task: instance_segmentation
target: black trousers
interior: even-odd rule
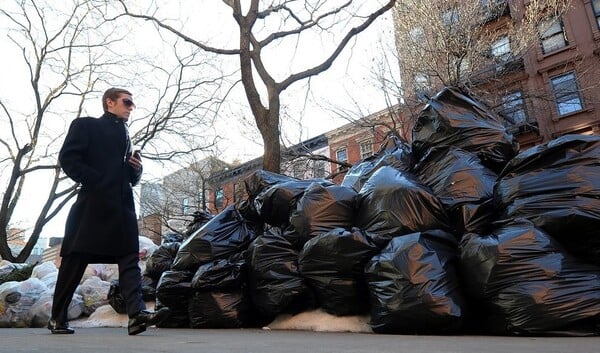
[[[88,264],[98,262],[91,257],[84,254],[72,254],[63,257],[60,266],[54,293],[52,311],[52,318],[60,323],[67,323],[68,308],[71,302],[76,289],[82,278]],[[141,286],[141,273],[138,263],[138,253],[133,253],[114,259],[118,265],[119,275],[119,286],[124,299],[126,303],[128,317],[132,317],[146,308],[143,300]]]

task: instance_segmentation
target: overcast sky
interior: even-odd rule
[[[348,122],[335,115],[330,109],[334,107],[355,111],[357,103],[363,112],[372,113],[385,108],[384,96],[372,80],[373,63],[380,54],[380,41],[384,41],[387,47],[393,46],[391,14],[387,13],[372,26],[358,36],[356,41],[344,51],[329,70],[311,79],[309,99],[305,102],[307,81],[294,84],[282,97],[282,103],[286,106],[285,111],[291,118],[285,128],[284,134],[290,143],[295,143],[338,127]],[[0,33],[0,51],[3,55],[0,73],[2,80],[0,87],[0,95],[3,99],[18,100],[21,91],[29,89],[27,79],[23,77],[23,71],[16,69],[20,54],[4,33]],[[245,161],[261,155],[262,147],[256,140],[256,135],[250,136],[236,129],[236,125],[229,120],[223,119],[219,128],[230,139],[223,147],[222,159],[230,163],[234,159]],[[193,23],[219,22],[219,16],[230,16],[230,10],[222,4],[217,5],[218,12],[212,12],[207,7],[217,2],[211,1],[193,2],[182,1],[187,6],[183,9],[171,6],[172,16],[184,18],[192,13]],[[294,70],[292,64],[300,67],[317,56],[309,50],[291,52],[289,57],[276,57],[271,65],[281,65],[284,75],[286,70]],[[44,228],[42,236],[62,236],[68,206]],[[146,163],[143,180],[152,180],[170,171],[158,166]],[[147,45],[152,45],[152,41],[144,37],[143,33],[130,33],[131,43],[142,48]],[[222,28],[219,24],[202,28],[212,28],[215,33],[208,33],[208,37],[217,40]],[[55,129],[65,129],[65,123],[57,121]],[[23,224],[27,223],[28,216],[22,213]],[[99,104],[97,104],[96,116],[102,113]],[[35,192],[26,196],[35,200]],[[199,7],[193,9],[189,8],[191,3]],[[320,48],[319,43],[315,43],[315,49]],[[136,96],[143,95],[143,92],[136,92]],[[169,2],[175,6],[178,2]],[[135,119],[135,112],[131,118]],[[66,117],[67,124],[70,119]]]

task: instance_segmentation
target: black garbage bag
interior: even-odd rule
[[[240,290],[221,291],[195,292],[189,302],[189,313],[190,327],[195,328],[239,328],[247,326],[251,315],[251,304],[244,290]]]
[[[494,187],[498,175],[484,166],[476,155],[457,148],[451,147],[449,148],[431,148],[415,166],[413,171],[420,181],[431,188],[444,206],[455,230],[454,234],[462,234],[466,232],[479,232],[490,229],[492,221],[496,219],[493,206],[493,197]]]
[[[153,278],[146,275],[142,275],[141,280],[141,285],[143,300],[146,301],[155,301],[156,299],[156,288],[158,284],[158,279]]]
[[[492,332],[500,334],[527,334],[531,335],[552,334],[597,334],[600,321],[600,267],[580,262],[562,248],[557,242],[528,220],[518,219],[497,229],[489,235],[481,236],[474,233],[466,234],[462,239],[459,246],[460,267],[464,283],[463,287],[469,296],[483,304],[479,306],[487,311],[487,317],[484,323],[488,323]],[[587,327],[590,320],[595,321],[596,327],[591,332]]]
[[[255,207],[261,219],[266,223],[272,226],[283,227],[288,225],[291,212],[295,209],[297,201],[303,194],[306,189],[314,183],[317,183],[324,186],[331,186],[335,184],[324,179],[310,179],[308,180],[296,180],[276,184],[261,192],[254,200]]]
[[[245,188],[250,200],[267,189],[271,186],[281,183],[293,181],[297,181],[299,179],[288,176],[267,171],[263,170],[257,170],[244,179]]]
[[[207,211],[203,210],[198,210],[200,211],[195,211],[192,215],[193,219],[188,225],[187,223],[184,233],[185,237],[184,238],[189,236],[205,224],[214,216]],[[182,241],[184,240],[179,240]]]
[[[289,242],[283,237],[281,229],[273,227],[268,229],[264,234],[260,236],[250,245],[246,254],[249,267],[249,290],[252,301],[259,314],[266,318],[272,318],[281,313],[299,313],[314,304],[314,298],[298,269],[298,253]]]
[[[600,266],[600,136],[566,135],[542,145],[533,147],[517,155],[506,167],[500,175],[495,191],[495,199],[502,213],[500,218],[509,220],[521,217],[528,219],[563,245],[567,250],[580,259]]]
[[[116,279],[111,281],[110,287],[107,296],[108,302],[111,307],[119,314],[123,314],[127,313],[126,307],[126,303],[122,295],[119,285],[119,281],[120,280]]]
[[[151,255],[147,260],[145,269],[144,274],[150,277],[155,279],[159,279],[163,272],[170,270],[181,244],[180,242],[170,242],[161,244]]]
[[[243,217],[252,222],[258,224],[264,223],[255,205],[255,198],[261,193],[273,185],[285,182],[294,181],[299,179],[288,176],[262,170],[257,170],[244,179],[244,183],[248,197],[247,199],[240,202],[238,208]]]
[[[301,274],[313,288],[319,306],[328,313],[340,316],[366,314],[369,310],[369,296],[364,274],[364,269],[366,262],[380,251],[373,241],[356,227],[349,231],[341,228],[337,228],[309,240],[300,253],[298,262]]]
[[[127,313],[126,306],[126,302],[123,296],[120,288],[118,278],[111,281],[109,290],[107,296],[108,302],[111,307],[119,314],[123,314]],[[142,298],[145,302],[150,301],[156,301],[156,291],[157,281],[147,276],[142,276],[141,284],[142,288]]]
[[[350,229],[354,223],[355,214],[355,199],[357,194],[352,188],[338,185],[326,186],[316,183],[312,183],[305,191],[302,196],[298,201],[295,208],[290,215],[290,228],[298,237],[298,244],[292,244],[300,249],[308,239],[337,228],[341,228]]]
[[[230,258],[218,260],[200,266],[194,275],[191,282],[192,288],[203,291],[233,289],[240,289],[246,286],[247,280],[247,263],[241,253],[232,255]]]
[[[183,242],[184,238],[185,237],[181,234],[177,233],[168,233],[162,236],[161,237],[161,244],[164,244],[176,242],[180,243]]]
[[[440,230],[430,230],[422,232],[395,237],[381,253],[375,256],[367,263],[365,270],[371,301],[371,326],[376,333],[449,333],[456,332],[461,328],[465,314],[466,305],[456,272],[457,240],[450,234]]]
[[[377,245],[381,248],[385,247],[392,237],[430,229],[442,229],[451,231],[449,220],[443,205],[433,193],[430,188],[420,183],[411,173],[399,171],[391,167],[385,166],[376,171],[365,184],[357,196],[357,209],[356,226],[369,234]]]
[[[344,177],[341,185],[350,187],[359,192],[363,185],[373,173],[383,166],[389,166],[401,170],[410,170],[413,163],[412,153],[410,145],[396,136],[389,136],[384,143],[382,143],[377,153],[364,159],[358,163],[353,165],[347,172]]]
[[[446,87],[434,96],[422,110],[412,130],[412,151],[418,161],[431,147],[454,146],[476,154],[485,166],[497,173],[515,156],[518,150],[518,144],[513,136],[509,134],[495,113],[483,105],[457,89]]]
[[[218,260],[202,265],[196,272],[191,283],[193,289],[197,290],[189,301],[189,309],[190,327],[195,328],[233,328],[244,327],[249,324],[251,315],[251,302],[247,293],[247,271],[245,259],[241,254],[236,254],[227,259]]]
[[[189,303],[190,299],[193,295],[194,291],[191,286],[191,281],[193,277],[193,273],[189,271],[165,271],[162,275],[158,283],[156,290],[156,308],[159,309],[167,306],[171,311],[170,317],[156,327],[175,328],[186,328],[190,327],[189,318]]]
[[[181,244],[173,263],[171,267],[174,270],[186,270],[195,272],[200,265],[216,260],[226,258],[236,253],[239,253],[246,249],[250,243],[256,236],[252,226],[244,219],[238,211],[235,205],[230,205],[224,210],[199,229]]]

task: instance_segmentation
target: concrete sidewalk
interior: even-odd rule
[[[465,353],[589,353],[600,352],[600,337],[573,338],[569,337],[511,337],[483,336],[414,336],[346,333],[324,333],[303,331],[246,329],[215,330],[151,328],[144,333],[137,336],[127,336],[125,328],[77,328],[75,335],[51,335],[47,329],[15,328],[0,328],[0,353],[40,352],[49,353],[57,352],[66,353],[126,353],[137,352],[148,353],[157,352],[236,353],[287,353],[291,352],[322,353]]]

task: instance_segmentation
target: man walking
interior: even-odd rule
[[[60,254],[62,258],[53,299],[52,315],[48,323],[48,329],[54,334],[71,334],[75,331],[68,326],[67,313],[70,302],[88,264],[93,263],[117,263],[119,270],[119,285],[126,304],[128,319],[128,335],[135,335],[145,331],[147,326],[155,325],[167,318],[170,312],[168,308],[163,308],[155,312],[147,311],[142,297],[140,269],[138,265],[139,237],[132,188],[139,182],[142,172],[142,162],[139,154],[132,154],[126,123],[135,106],[130,91],[118,88],[110,88],[104,94],[102,100],[104,115],[99,118],[77,118],[72,122],[59,155],[59,161],[63,170],[71,179],[81,184],[77,199],[70,211],[66,222],[64,238]]]

